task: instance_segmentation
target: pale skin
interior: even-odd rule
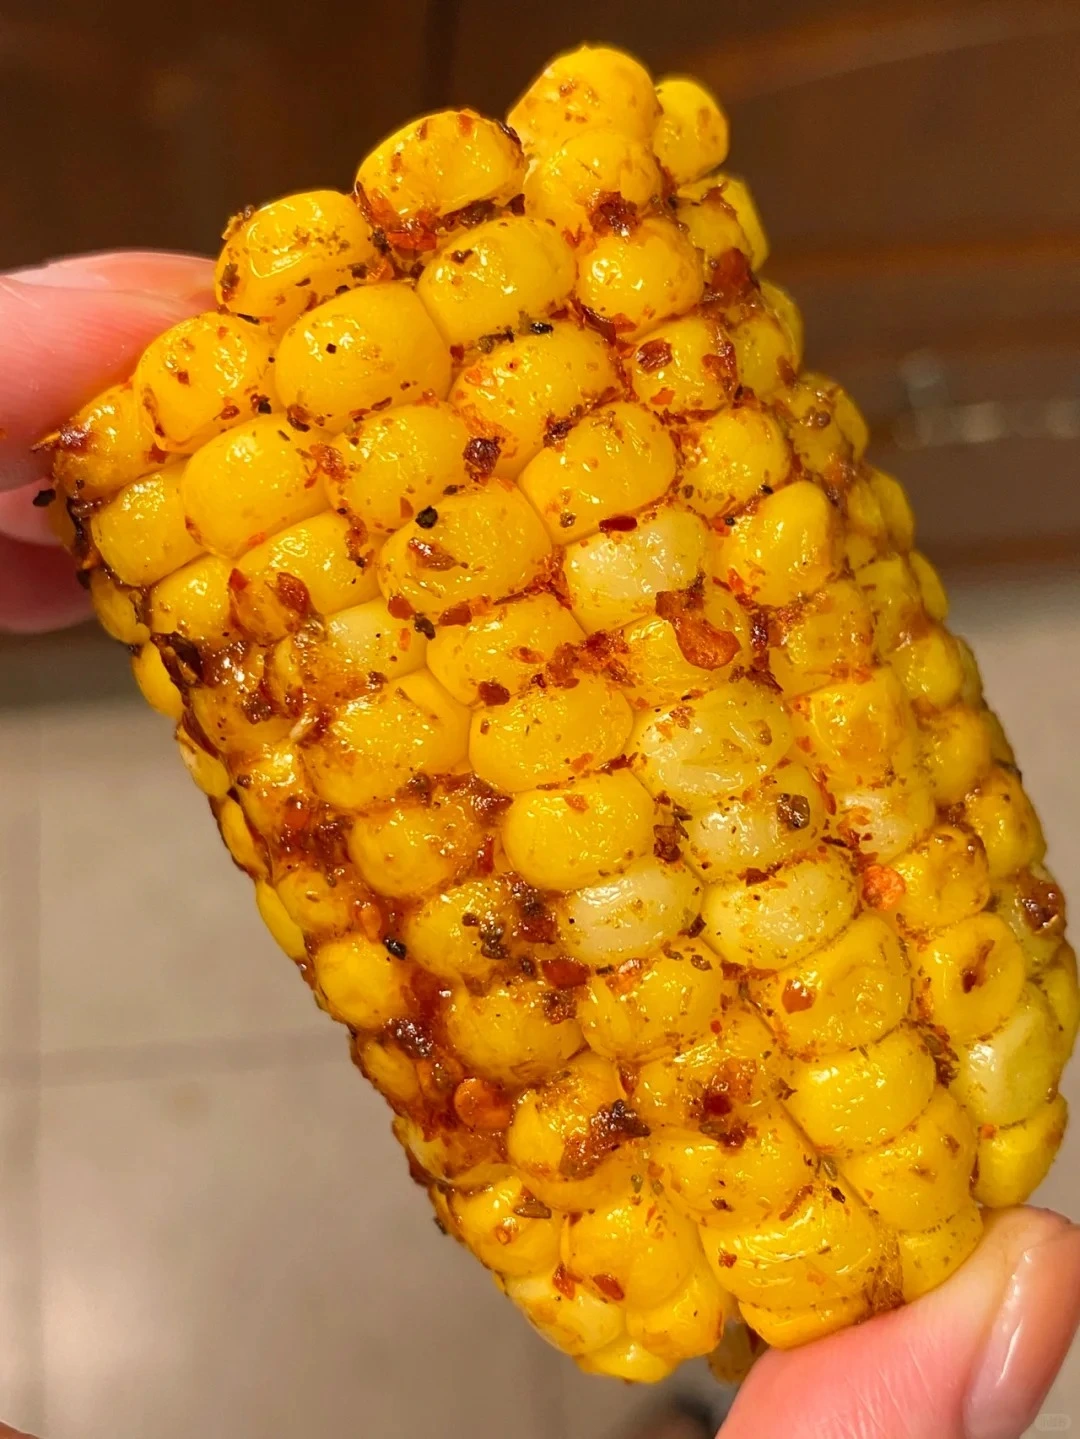
[[[898,1311],[791,1353],[768,1353],[751,1372],[723,1429],[723,1439],[1016,1439],[1044,1412],[1045,1396],[1080,1323],[1080,1228],[1046,1209],[1025,1208],[992,1216],[981,1249],[941,1289]],[[135,252],[84,256],[0,277],[0,630],[26,633],[62,627],[87,615],[87,600],[31,499],[43,479],[42,462],[30,446],[99,390],[128,373],[142,347],[165,327],[212,304],[210,263],[197,257]],[[0,1437],[21,1433],[0,1424]]]

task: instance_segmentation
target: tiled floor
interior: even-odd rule
[[[611,1439],[643,1400],[627,1388],[578,1376],[517,1321],[477,1266],[437,1233],[388,1133],[384,1107],[349,1068],[339,1034],[319,1016],[256,920],[245,881],[222,860],[206,814],[158,722],[118,682],[121,657],[91,645],[80,666],[104,654],[107,668],[83,703],[64,702],[57,642],[6,653],[0,680],[0,1415],[54,1439],[506,1439]],[[1004,714],[1043,812],[1058,873],[1080,893],[1080,778],[1071,737],[1080,707],[1080,582],[1055,575],[1041,582],[1005,577],[954,588],[957,625],[975,641],[992,698]],[[1046,1189],[1046,1201],[1079,1214],[1080,1126]],[[1080,1354],[1046,1407],[1080,1422]]]

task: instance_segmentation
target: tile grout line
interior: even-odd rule
[[[41,1055],[43,1038],[42,947],[43,882],[42,869],[42,833],[40,797],[43,775],[43,737],[41,724],[34,726],[30,776],[34,801],[30,821],[32,836],[28,857],[33,880],[25,886],[30,912],[28,916],[32,960],[29,1002],[31,1007],[30,1022],[34,1039],[31,1072],[33,1077],[32,1112],[33,1133],[30,1185],[33,1211],[30,1222],[30,1263],[33,1284],[32,1334],[29,1338],[34,1370],[31,1386],[32,1405],[44,1426],[47,1406],[45,1362],[43,1183],[42,1149],[43,1113],[41,1078]]]

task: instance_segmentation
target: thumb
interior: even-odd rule
[[[1019,1209],[988,1217],[986,1235],[978,1251],[945,1285],[912,1304],[798,1350],[767,1353],[749,1375],[719,1439],[763,1439],[764,1435],[783,1435],[787,1439],[1017,1439],[1035,1419],[1080,1320],[1080,1229],[1048,1211]]]

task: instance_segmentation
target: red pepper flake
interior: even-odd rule
[[[665,862],[672,863],[680,858],[680,849],[679,845],[680,833],[677,825],[654,825],[654,840],[653,853],[659,859]]]
[[[423,540],[418,537],[412,537],[407,544],[407,548],[415,559],[416,568],[442,572],[461,565],[459,561],[442,546],[435,542]]]
[[[387,610],[393,618],[404,620],[412,618],[415,610],[405,597],[400,595],[393,595],[387,602]]]
[[[671,346],[666,340],[659,339],[644,342],[638,349],[636,353],[637,363],[640,369],[647,374],[652,373],[672,363],[673,353]]]
[[[864,869],[862,878],[863,898],[865,903],[875,909],[886,911],[894,909],[901,903],[906,892],[906,886],[901,874],[892,867],[873,864]]]
[[[651,1131],[630,1106],[620,1099],[591,1115],[587,1131],[575,1133],[567,1139],[560,1162],[559,1171],[564,1178],[576,1179],[589,1177],[607,1156],[628,1140],[648,1137]]]
[[[607,1299],[617,1303],[623,1301],[625,1297],[625,1292],[619,1281],[609,1274],[597,1274],[592,1276],[592,1282],[596,1289]]]
[[[277,574],[274,586],[277,595],[283,605],[300,617],[308,615],[313,608],[309,592],[305,584],[298,578],[283,571]]]
[[[814,1005],[816,998],[816,993],[813,989],[808,987],[800,979],[789,979],[786,983],[781,998],[782,1006],[787,1013],[796,1013],[806,1011]]]
[[[472,617],[471,607],[466,600],[444,610],[439,618],[439,624],[443,627],[468,625],[471,621]]]
[[[732,248],[720,255],[713,265],[709,287],[714,297],[726,305],[732,305],[749,296],[756,286],[748,257],[738,248]]]
[[[1040,934],[1064,919],[1064,895],[1053,881],[1043,880],[1029,872],[1020,877],[1017,887],[1020,901],[1026,923],[1033,933]]]
[[[287,407],[285,413],[287,421],[293,428],[301,432],[307,432],[311,427],[311,422],[309,414],[302,406],[294,404]]]
[[[227,401],[222,407],[219,413],[219,418],[228,421],[237,418],[241,412],[238,406],[233,401]]]
[[[776,802],[776,812],[780,823],[790,830],[798,831],[803,829],[809,824],[811,817],[811,808],[809,800],[806,796],[785,793],[778,796]]]
[[[485,479],[493,472],[498,461],[503,442],[497,438],[477,436],[470,440],[466,445],[464,451],[464,459],[467,470],[474,479]]]
[[[566,1267],[560,1263],[555,1269],[552,1279],[553,1287],[568,1300],[573,1300],[576,1293],[576,1282],[574,1277]]]
[[[638,522],[635,516],[622,514],[609,517],[600,521],[599,526],[600,530],[605,533],[628,533],[637,529]]]
[[[738,371],[736,351],[732,341],[725,340],[720,343],[717,353],[703,355],[701,363],[704,371],[727,392],[733,392],[738,383]]]
[[[541,962],[541,971],[546,981],[557,989],[571,989],[579,987],[588,981],[590,972],[587,967],[567,957],[558,957],[551,959],[546,959]]]
[[[234,297],[240,282],[240,277],[238,265],[230,261],[223,267],[219,281],[219,287],[222,301],[226,304]]]
[[[477,691],[480,699],[485,705],[494,706],[499,706],[507,704],[511,698],[509,690],[500,683],[488,681],[481,681],[477,686]]]
[[[586,326],[596,331],[609,344],[616,344],[620,334],[635,329],[634,321],[623,314],[605,316],[588,306],[580,305],[580,312]]]
[[[590,221],[596,234],[615,234],[628,239],[639,224],[637,205],[629,200],[618,191],[600,193],[590,212]]]

